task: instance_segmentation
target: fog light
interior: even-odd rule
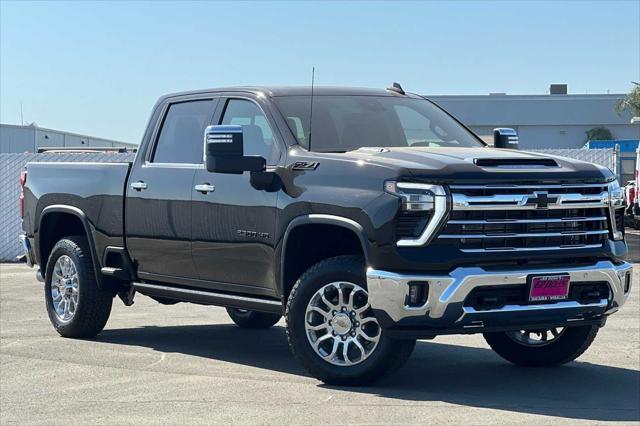
[[[418,307],[423,306],[427,302],[428,290],[429,286],[428,282],[409,282],[409,293],[405,302],[406,306],[411,307]]]

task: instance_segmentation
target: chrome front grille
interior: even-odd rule
[[[520,186],[498,185],[494,186],[466,185],[451,185],[452,209],[446,227],[442,230],[438,238],[442,240],[454,240],[463,252],[530,251],[577,249],[601,247],[609,235],[608,216],[608,193],[606,184],[589,184],[587,185],[554,185]]]

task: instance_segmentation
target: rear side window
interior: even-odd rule
[[[203,157],[203,141],[204,129],[209,124],[213,111],[213,100],[199,100],[186,102],[171,104],[166,114],[157,142],[152,162],[157,163],[178,163],[201,164]]]

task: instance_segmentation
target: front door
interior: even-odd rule
[[[215,100],[206,99],[174,103],[166,105],[159,132],[152,140],[153,146],[147,156],[132,172],[127,190],[126,219],[127,248],[138,268],[138,274],[141,279],[176,282],[173,277],[198,278],[191,255],[191,200],[194,176],[197,169],[202,167],[204,129],[211,122],[215,105]]]
[[[225,290],[270,295],[275,287],[275,270],[276,192],[268,192],[255,189],[250,182],[250,173],[236,174],[211,173],[202,169],[196,171],[192,200],[193,225],[192,230],[193,238],[192,251],[195,264],[201,279],[209,282],[211,287]],[[244,155],[258,155],[267,159],[267,164],[272,164],[279,156],[279,150],[266,115],[258,104],[249,99],[228,99],[217,123],[222,124],[242,125],[244,131]]]

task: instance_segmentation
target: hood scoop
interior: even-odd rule
[[[479,167],[488,168],[513,169],[531,169],[555,167],[556,168],[561,166],[554,160],[549,158],[480,158],[478,159],[474,159],[474,163]]]
[[[384,153],[389,152],[391,151],[387,148],[381,147],[361,147],[356,150],[356,152],[373,153]]]

